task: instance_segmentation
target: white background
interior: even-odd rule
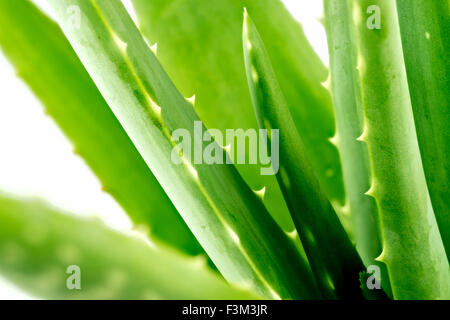
[[[99,182],[81,158],[73,154],[71,144],[60,131],[51,118],[45,115],[40,103],[29,90],[25,84],[16,76],[14,71],[0,50],[0,190],[9,193],[44,198],[55,205],[83,215],[98,215],[110,225],[119,229],[127,229],[132,225],[121,209],[110,196],[101,191]],[[324,30],[317,20],[322,15],[322,0],[283,0],[296,18],[301,21],[308,37],[324,62],[328,60]],[[31,299],[35,298],[23,292],[0,277],[0,299]],[[41,8],[48,12],[45,0],[34,0]]]

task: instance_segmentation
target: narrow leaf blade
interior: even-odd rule
[[[333,140],[339,150],[343,168],[344,180],[346,191],[346,212],[350,221],[354,240],[359,253],[366,266],[377,265],[382,269],[381,280],[384,290],[390,292],[389,281],[386,268],[383,264],[375,260],[381,253],[381,243],[379,225],[378,211],[375,200],[364,193],[370,188],[371,179],[371,169],[367,145],[357,139],[363,134],[363,113],[361,83],[358,67],[358,43],[356,26],[353,21],[353,9],[352,0],[324,0],[325,21],[330,59],[331,86],[336,113],[336,134]]]
[[[329,299],[346,298],[362,298],[362,292],[360,288],[359,275],[364,269],[362,262],[356,250],[352,245],[334,210],[321,187],[307,156],[301,139],[298,134],[261,38],[254,24],[245,10],[244,15],[243,42],[245,62],[248,82],[255,110],[261,129],[279,129],[279,172],[277,178],[286,200],[301,240],[315,276],[324,296]],[[278,139],[274,137],[275,132],[271,131],[271,139]],[[270,152],[278,152],[276,148]]]

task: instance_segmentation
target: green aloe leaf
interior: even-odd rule
[[[232,165],[220,164],[193,163],[185,151],[177,158],[182,160],[181,165],[172,161],[172,154],[178,144],[172,138],[172,133],[179,128],[194,138],[193,144],[194,150],[202,147],[202,142],[195,138],[199,134],[194,132],[195,122],[199,120],[192,106],[177,90],[142,37],[120,1],[102,0],[48,0],[61,27],[102,94],[174,204],[209,256],[227,280],[235,284],[247,284],[263,296],[271,298],[317,298],[318,293],[307,265],[298,252],[293,241],[279,228],[257,196],[245,183]],[[68,18],[68,11],[74,7],[80,15],[80,24],[74,26]],[[220,146],[214,140],[210,145],[216,150],[221,150]],[[205,126],[200,126],[202,133],[206,131]]]
[[[152,237],[165,242],[191,254],[199,254],[203,251],[151,172],[101,95],[59,27],[42,13],[29,0],[1,0],[0,5],[0,47],[15,67],[19,76],[27,83],[44,105],[47,113],[53,118],[74,145],[75,152],[84,158],[87,163],[102,182],[104,190],[110,193],[119,203],[135,223],[147,226]]]
[[[375,199],[379,212],[383,251],[378,260],[386,264],[390,278],[394,299],[449,299],[450,279],[448,262],[429,200],[415,129],[405,70],[395,1],[387,0],[355,0],[360,45],[359,60],[359,68],[362,80],[364,116],[364,130],[360,140],[366,142],[368,146],[372,170],[371,186],[367,193]]]
[[[53,299],[254,299],[258,296],[240,289],[232,288],[206,267],[206,259],[193,258],[179,253],[160,244],[149,245],[146,241],[138,237],[119,233],[104,226],[101,222],[94,219],[82,219],[62,213],[40,201],[32,200],[20,200],[0,194],[0,273],[9,280],[38,297]]]
[[[450,259],[450,128],[450,102],[449,98],[450,90],[450,3],[445,0],[418,0],[414,1],[402,0],[397,0],[398,13],[403,46],[403,51],[408,79],[417,134],[427,183],[434,211],[447,254],[447,258]]]
[[[277,178],[286,200],[317,281],[325,297],[330,299],[343,298],[363,298],[359,280],[359,273],[364,271],[364,266],[356,250],[352,245],[341,223],[325,193],[321,188],[306,154],[303,143],[298,134],[261,38],[254,24],[244,10],[243,44],[248,83],[255,111],[260,128],[268,130],[279,129],[279,170],[277,174]],[[271,131],[270,140],[275,133]],[[278,150],[272,149],[272,154]]]
[[[328,73],[306,38],[301,27],[279,0],[151,0],[132,0],[138,20],[139,27],[150,43],[158,43],[158,58],[184,96],[196,96],[196,111],[209,128],[217,128],[224,131],[229,128],[257,128],[246,83],[241,44],[242,11],[245,6],[252,12],[252,17],[260,27],[260,32],[266,46],[298,130],[304,139],[306,148],[321,181],[330,198],[337,203],[343,204],[344,193],[338,152],[327,140],[334,135],[333,111],[329,92],[320,84],[326,80]],[[258,166],[238,165],[238,169],[251,187],[256,190],[266,187],[264,202],[269,210],[284,229],[289,231],[293,229],[292,222],[280,191],[275,179],[270,176],[261,177]]]
[[[325,21],[330,57],[330,88],[332,92],[336,113],[336,136],[332,139],[339,151],[343,168],[344,182],[346,193],[346,202],[345,211],[350,221],[356,247],[365,265],[377,265],[384,270],[381,279],[384,289],[389,291],[389,283],[385,266],[375,260],[381,253],[381,242],[379,228],[378,210],[374,199],[364,194],[369,189],[371,180],[371,170],[367,145],[356,139],[361,136],[363,129],[363,113],[361,83],[360,75],[357,68],[358,64],[358,46],[357,31],[353,21],[353,5],[352,0],[324,0]]]

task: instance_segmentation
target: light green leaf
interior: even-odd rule
[[[336,144],[342,161],[346,198],[345,213],[350,222],[356,247],[362,259],[366,266],[377,265],[382,269],[381,281],[385,290],[389,291],[389,282],[385,265],[374,260],[381,254],[381,245],[378,214],[377,206],[374,199],[364,194],[369,189],[371,180],[371,170],[367,146],[356,139],[361,136],[363,129],[363,119],[361,81],[358,69],[358,48],[357,31],[353,21],[353,9],[352,0],[324,0],[325,22],[330,56],[331,82],[331,87],[336,113],[336,134],[332,141]]]
[[[261,129],[270,130],[268,134],[270,139],[274,139],[275,133],[272,129],[279,130],[279,149],[272,149],[271,153],[279,153],[280,164],[277,178],[285,198],[311,266],[324,296],[329,299],[348,298],[362,298],[362,292],[359,281],[359,273],[364,271],[364,266],[356,250],[352,245],[332,206],[320,186],[317,178],[306,154],[303,143],[298,134],[261,38],[254,24],[244,10],[243,44],[248,83],[258,122]]]
[[[403,51],[408,79],[417,134],[427,183],[434,211],[447,254],[447,258],[450,259],[450,119],[450,2],[443,0],[397,0],[398,12],[403,45]]]
[[[258,296],[240,289],[232,288],[206,267],[206,259],[189,257],[158,244],[149,245],[146,241],[135,236],[122,234],[105,227],[100,221],[76,218],[67,214],[63,214],[39,201],[31,200],[19,200],[0,194],[0,273],[10,281],[38,297],[53,299],[254,299]]]
[[[213,165],[192,163],[185,152],[181,157],[184,163],[176,164],[170,159],[176,143],[170,135],[177,129],[184,129],[194,138],[194,122],[199,120],[190,103],[179,93],[138,31],[119,0],[48,0],[63,30],[102,94],[174,204],[209,256],[227,280],[235,284],[246,284],[267,298],[317,298],[318,294],[310,271],[298,252],[294,244],[273,220],[261,201],[245,183],[232,165]],[[69,6],[77,6],[81,15],[81,23],[77,29],[67,20]],[[194,139],[194,149],[202,148],[201,141]],[[207,130],[202,126],[202,133]]]
[[[450,287],[449,265],[430,204],[417,141],[405,70],[395,2],[390,0],[361,0],[353,2],[357,5],[355,13],[358,20],[358,28],[360,45],[359,60],[359,68],[362,80],[364,115],[364,130],[360,140],[367,143],[372,167],[372,182],[367,194],[373,197],[377,204],[381,224],[383,252],[378,260],[386,264],[390,278],[394,299],[448,299]]]
[[[151,172],[101,95],[58,26],[43,14],[29,0],[1,0],[0,5],[0,47],[15,67],[19,76],[27,83],[44,105],[47,112],[57,123],[74,145],[75,152],[84,158],[87,163],[102,182],[104,190],[110,193],[119,203],[135,223],[145,225],[149,230],[152,237],[165,242],[191,254],[199,254],[203,251]]]
[[[139,27],[150,43],[158,43],[158,58],[183,95],[189,97],[196,94],[196,111],[209,128],[217,128],[223,131],[229,128],[257,128],[246,83],[241,41],[242,19],[242,11],[245,6],[252,12],[252,17],[259,26],[262,38],[265,42],[277,76],[298,130],[305,141],[305,146],[322,183],[330,198],[337,203],[343,203],[344,196],[339,158],[337,151],[328,141],[334,132],[333,112],[329,92],[320,84],[327,79],[327,71],[307,40],[300,25],[289,13],[280,0],[151,0],[132,0],[138,20]],[[284,229],[289,231],[293,229],[289,214],[274,177],[261,177],[258,166],[252,165],[237,165],[238,169],[251,187],[256,190],[266,187],[264,202],[269,210]]]

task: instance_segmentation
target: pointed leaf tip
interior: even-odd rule
[[[375,197],[375,183],[372,183],[371,186],[368,191],[364,193],[366,195],[371,197]]]
[[[266,188],[265,185],[262,189],[258,190],[253,190],[253,191],[257,196],[263,200],[264,200],[265,192],[266,192]]]
[[[362,134],[355,140],[362,142],[367,142],[367,138],[368,132],[367,125],[364,125],[364,128]]]
[[[294,229],[294,230],[290,232],[286,232],[287,236],[291,239],[295,241],[296,240],[298,236],[298,232],[297,229]]]
[[[381,253],[378,257],[374,258],[376,259],[374,260],[382,263],[385,263],[386,261],[386,256],[385,249],[383,249]]]
[[[321,85],[327,90],[331,92],[331,75],[329,74],[326,80],[327,81],[322,82]]]
[[[154,45],[150,45],[150,48],[152,52],[156,55],[157,55],[158,45],[157,43],[152,44]]]
[[[329,142],[335,146],[337,147],[339,143],[339,136],[337,132],[336,133],[333,137],[329,138]]]
[[[195,106],[196,95],[194,94],[192,97],[188,98],[185,99],[192,105]]]

